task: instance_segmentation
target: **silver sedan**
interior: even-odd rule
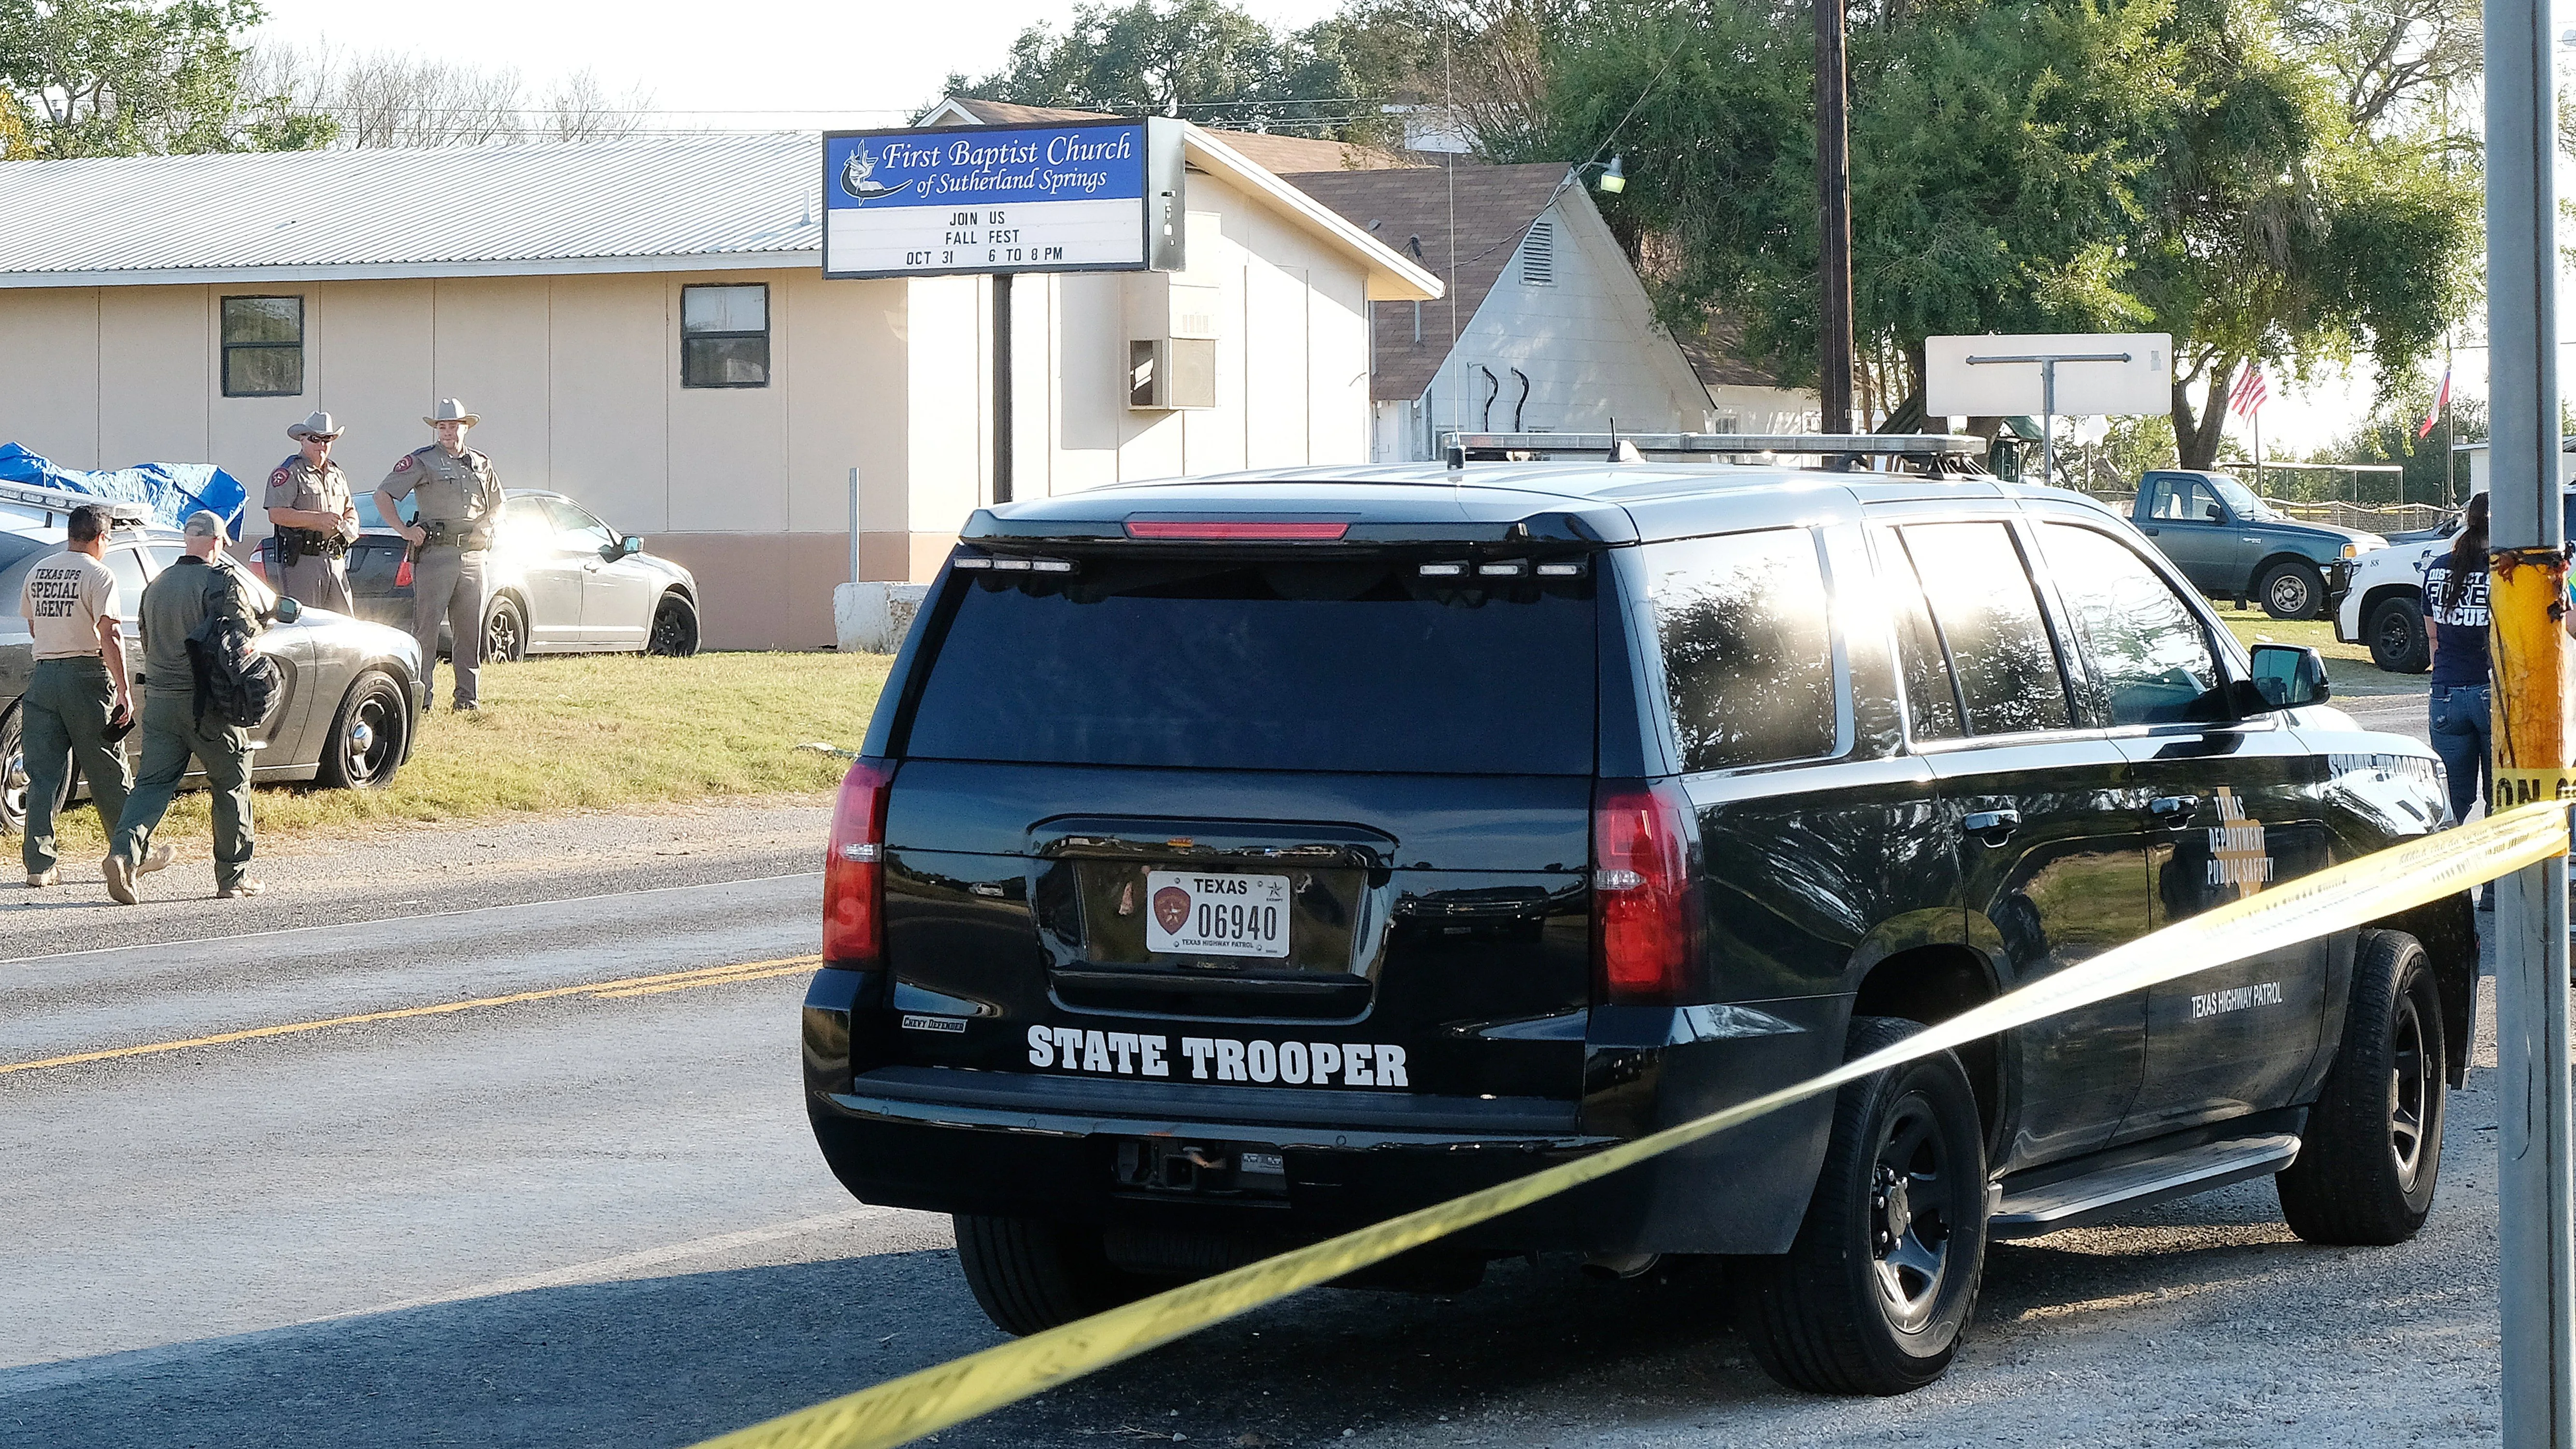
[[[252,731],[254,782],[315,782],[328,787],[371,788],[388,783],[413,750],[421,700],[418,649],[408,632],[315,608],[263,631],[258,648],[278,663],[285,684],[269,716]],[[11,519],[0,534],[0,710],[0,831],[22,829],[28,800],[19,704],[33,670],[32,638],[14,606],[35,561],[64,547],[64,530]],[[129,617],[149,581],[185,551],[177,531],[119,526],[110,532],[104,560],[116,577]],[[124,625],[128,662],[140,678],[142,652],[138,627],[130,616]],[[247,581],[264,611],[274,606],[275,594],[246,569]],[[202,771],[191,771],[186,784],[202,786]],[[75,799],[86,792],[76,779],[70,788]]]

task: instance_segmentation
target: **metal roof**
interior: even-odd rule
[[[382,149],[9,162],[0,165],[0,213],[13,219],[0,233],[0,286],[14,287],[635,270],[638,259],[660,269],[814,266],[821,248],[819,143],[814,133],[734,133],[703,136],[412,150]]]

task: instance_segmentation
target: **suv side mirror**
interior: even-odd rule
[[[280,595],[269,612],[274,621],[281,624],[290,624],[296,622],[303,612],[303,607],[300,602],[291,597]]]
[[[2281,644],[2255,644],[2252,649],[2255,687],[2260,693],[2268,710],[2280,710],[2327,702],[2331,697],[2331,688],[2322,656],[2316,648]]]

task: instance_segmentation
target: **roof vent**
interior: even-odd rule
[[[1554,282],[1554,222],[1542,219],[1532,224],[1520,252],[1520,278],[1524,286],[1552,286]]]

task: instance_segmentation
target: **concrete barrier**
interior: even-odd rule
[[[893,653],[900,647],[927,592],[928,585],[871,581],[836,585],[834,593],[834,609],[838,649],[843,652]]]

